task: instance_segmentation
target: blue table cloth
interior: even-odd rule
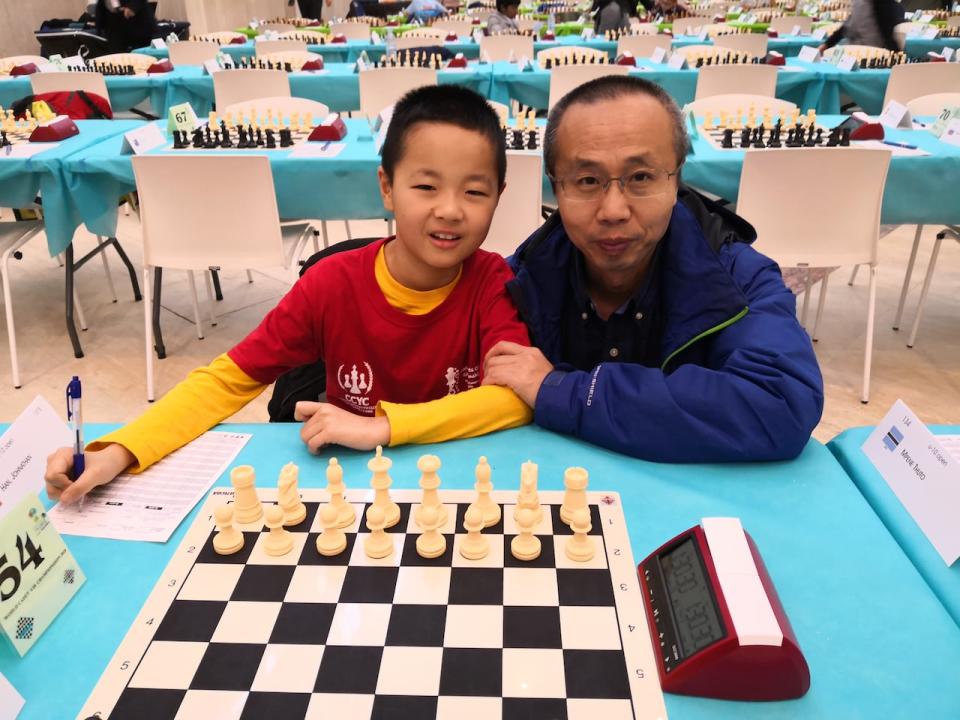
[[[897,130],[885,129],[885,138],[912,144],[932,154],[925,156],[892,156],[884,193],[881,222],[889,224],[960,224],[960,204],[957,200],[957,188],[960,183],[960,148],[941,142],[926,130]],[[692,139],[692,152],[688,157],[683,169],[683,181],[734,202],[737,198],[744,151],[716,149],[708,140],[701,137]],[[817,120],[820,125],[831,128],[843,121],[845,116],[820,115]],[[805,196],[808,189],[798,189],[801,198]],[[784,179],[785,188],[789,187],[789,179]]]
[[[8,157],[0,150],[0,207],[29,207],[38,194],[42,196],[45,226],[49,252],[53,256],[63,252],[71,243],[75,230],[81,223],[81,204],[83,200],[72,192],[64,172],[64,163],[71,156],[108,138],[115,138],[118,153],[123,133],[142,125],[144,121],[114,120],[86,120],[77,122],[80,134],[55,145],[41,153],[28,158]],[[112,196],[114,215],[120,194]],[[104,233],[111,236],[115,233]]]
[[[850,71],[840,69],[831,63],[827,62],[808,63],[793,59],[795,65],[817,73],[823,80],[818,104],[815,107],[820,114],[839,114],[841,107],[841,95],[847,96],[869,114],[879,114],[882,110],[883,99],[890,74],[890,69],[858,69]]]
[[[334,111],[350,111],[360,109],[359,78],[352,64],[329,63],[322,71],[289,73],[291,95],[325,103]],[[171,72],[168,100],[170,106],[188,101],[200,117],[213,110],[214,96],[213,79],[200,66],[183,66]],[[491,69],[489,65],[471,64],[469,68],[462,70],[441,70],[438,74],[438,82],[464,85],[484,95],[489,94]]]
[[[395,488],[417,488],[416,458],[427,452],[440,455],[443,488],[472,488],[477,457],[488,456],[497,488],[518,488],[520,464],[528,458],[540,464],[540,489],[561,490],[563,469],[574,464],[589,470],[591,489],[618,491],[621,496],[635,562],[706,516],[737,516],[756,541],[812,672],[810,693],[798,700],[772,703],[745,703],[666,695],[667,710],[673,720],[785,720],[833,718],[875,720],[960,718],[960,630],[826,448],[813,441],[793,463],[711,466],[661,465],[630,459],[531,426],[479,438],[426,447],[389,448]],[[5,645],[0,650],[0,670],[27,700],[20,720],[72,718],[80,709],[194,518],[196,509],[166,544],[127,542],[68,536],[64,539],[87,576],[87,583],[23,660]],[[336,449],[311,457],[300,442],[297,425],[226,425],[223,429],[254,434],[235,462],[255,465],[262,486],[274,488],[280,467],[288,461],[299,463],[301,487],[323,487],[327,457],[338,456],[348,488],[366,486],[371,476],[365,465],[371,454]],[[112,427],[89,426],[87,437],[93,439]],[[917,656],[923,667],[912,669],[910,657]],[[229,485],[226,473],[216,484]]]
[[[859,427],[846,430],[832,440],[828,447],[911,561],[943,604],[955,621],[960,625],[960,561],[948,567],[909,513],[861,449],[862,445],[873,431],[874,427]],[[960,434],[960,427],[930,427],[935,434]]]
[[[909,57],[925,57],[928,52],[933,52],[940,53],[945,47],[952,48],[955,52],[960,49],[960,38],[943,38],[930,40],[917,37],[907,37],[906,42],[905,51]]]
[[[149,99],[151,108],[159,117],[168,107],[166,96],[169,83],[169,74],[159,73],[150,75],[120,76],[105,77],[111,106],[114,111],[125,111],[138,105],[144,101]],[[0,79],[0,106],[9,107],[16,101],[32,93],[29,77],[23,77]]]
[[[494,63],[490,99],[507,104],[511,98],[534,108],[548,108],[550,72],[535,65],[533,70],[519,71],[516,64],[505,62]],[[786,68],[778,71],[776,96],[794,102],[804,110],[817,107],[823,84],[819,73],[797,66],[796,58],[791,58]],[[675,70],[664,64],[656,64],[641,58],[636,69],[631,70],[630,74],[650,80],[662,86],[681,107],[695,98],[698,69]]]

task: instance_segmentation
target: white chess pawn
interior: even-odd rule
[[[371,481],[371,487],[376,491],[373,506],[378,508],[384,515],[384,527],[388,528],[398,524],[400,517],[400,510],[398,505],[390,499],[389,488],[393,484],[388,472],[393,462],[382,454],[382,446],[377,446],[375,457],[368,461],[367,467],[373,474]]]
[[[441,465],[439,457],[432,455],[424,455],[418,461],[417,465],[422,474],[419,483],[424,492],[421,505],[417,506],[414,512],[415,521],[419,527],[423,528],[423,523],[421,519],[421,514],[426,508],[431,507],[437,511],[440,527],[444,526],[448,518],[447,508],[442,505],[438,492],[441,481],[437,473]]]
[[[235,520],[241,524],[249,524],[257,521],[263,516],[263,509],[255,487],[255,472],[253,466],[243,465],[233,469],[230,474],[231,482],[235,489]]]
[[[533,534],[535,523],[535,515],[531,509],[523,509],[520,514],[517,522],[518,534],[511,540],[511,552],[514,558],[523,561],[532,561],[539,557],[541,552],[541,540]]]
[[[385,532],[384,515],[383,511],[375,505],[371,505],[368,509],[366,515],[366,523],[369,533],[364,542],[364,549],[367,556],[374,559],[386,558],[392,553],[394,548],[392,538]]]
[[[272,505],[267,509],[265,524],[270,530],[263,544],[264,552],[271,556],[281,556],[290,552],[293,547],[293,534],[283,528],[283,509],[277,505]]]
[[[417,538],[416,545],[417,553],[422,557],[430,559],[443,555],[446,550],[446,539],[439,531],[439,514],[435,506],[427,506],[422,509],[420,524],[424,532]]]
[[[588,484],[588,473],[584,468],[572,467],[565,470],[564,477],[565,495],[560,511],[560,517],[563,522],[570,526],[574,514],[578,509],[587,507],[586,489]]]
[[[469,560],[479,560],[487,556],[489,552],[489,540],[482,535],[483,521],[482,512],[475,506],[470,506],[466,511],[463,525],[468,534],[462,538],[460,546],[460,555]]]
[[[323,532],[317,537],[316,546],[318,553],[324,556],[334,556],[344,551],[347,545],[347,539],[345,533],[337,525],[338,510],[330,504],[325,504],[320,511],[320,519],[323,526]]]
[[[565,553],[568,558],[577,562],[586,562],[593,559],[595,552],[594,540],[588,535],[592,527],[589,508],[581,508],[575,511],[571,527],[575,534],[569,538],[566,544]]]
[[[241,550],[244,544],[244,535],[233,526],[233,507],[229,505],[222,505],[215,509],[215,515],[218,532],[213,541],[213,546],[216,553],[222,555],[228,555],[233,554]]]
[[[475,470],[476,481],[475,485],[478,495],[473,505],[479,508],[483,514],[484,522],[484,527],[490,527],[497,524],[501,518],[501,510],[498,504],[492,501],[490,494],[494,488],[491,479],[491,469],[485,456],[481,456]]]
[[[330,505],[335,508],[337,515],[336,526],[341,529],[352,525],[356,519],[356,513],[352,505],[347,502],[344,497],[345,489],[342,466],[338,464],[337,458],[331,458],[326,472],[327,482],[327,490],[331,495]]]
[[[289,463],[282,468],[278,482],[278,502],[284,511],[283,526],[294,526],[303,522],[306,517],[306,508],[300,498],[298,487],[298,467],[293,463]]]

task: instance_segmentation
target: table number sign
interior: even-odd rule
[[[949,123],[960,118],[960,105],[957,106],[947,107],[942,110],[931,129],[931,133],[936,137],[941,138],[946,128]]]
[[[25,655],[65,606],[85,581],[85,576],[48,517],[36,494],[29,494],[0,521],[0,631],[10,642],[20,656]]]
[[[173,130],[190,133],[197,128],[199,122],[195,112],[189,103],[184,103],[170,107],[168,118],[168,133],[172,134]]]

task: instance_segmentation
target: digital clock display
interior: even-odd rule
[[[725,631],[720,619],[711,588],[694,538],[688,538],[675,548],[659,557],[659,562],[681,647],[683,656],[688,657],[725,636]]]

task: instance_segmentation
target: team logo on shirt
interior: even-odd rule
[[[338,367],[337,376],[339,386],[345,392],[344,401],[366,412],[370,412],[370,394],[372,390],[374,381],[372,369],[368,362],[363,361],[359,370],[357,364],[353,364],[349,367],[343,363]]]
[[[447,395],[452,395],[462,391],[478,387],[480,383],[480,370],[479,366],[459,368],[448,367],[444,376],[444,380],[447,386]]]

